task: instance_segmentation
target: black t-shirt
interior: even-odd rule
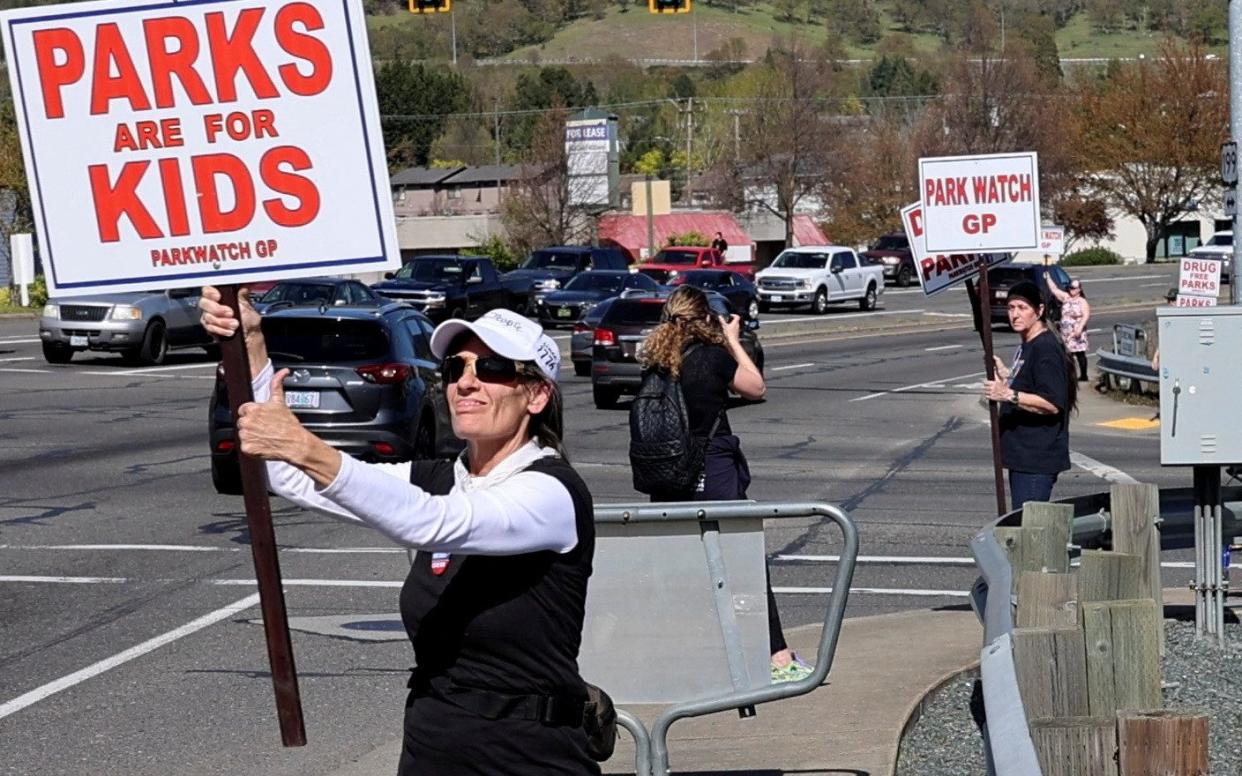
[[[1057,407],[1060,412],[1050,415],[1033,413],[1006,402],[1000,405],[999,418],[1001,434],[1002,460],[1005,468],[1030,473],[1053,474],[1070,469],[1069,452],[1068,411],[1069,378],[1064,351],[1052,331],[1045,331],[1029,342],[1022,344],[1013,364],[1009,384],[1012,389],[1038,395]]]
[[[683,355],[680,383],[687,406],[688,418],[692,433],[701,437],[706,437],[719,414],[721,419],[715,437],[732,434],[725,408],[730,386],[737,370],[737,362],[722,345],[705,344],[691,349]]]

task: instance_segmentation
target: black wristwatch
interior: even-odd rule
[[[1011,394],[1010,401],[1012,404],[1017,405],[1019,404],[1019,394],[1018,390],[1014,389]]]

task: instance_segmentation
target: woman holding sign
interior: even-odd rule
[[[400,595],[401,615],[413,644],[417,665],[409,684],[399,776],[431,774],[599,774],[585,727],[588,691],[576,667],[594,546],[593,502],[587,487],[566,460],[560,439],[559,349],[537,324],[506,310],[494,310],[473,323],[452,319],[437,326],[430,347],[438,358],[455,433],[468,444],[459,460],[368,465],[339,452],[304,429],[283,401],[284,370],[273,373],[256,311],[242,291],[240,325],[215,288],[207,287],[200,302],[206,331],[222,338],[244,331],[256,401],[240,407],[236,431],[243,452],[266,460],[271,489],[291,501],[339,519],[368,524],[396,542],[419,550]]]
[[[996,356],[996,379],[984,381],[984,397],[1000,404],[999,419],[1003,465],[1008,468],[1012,508],[1019,509],[1026,501],[1049,501],[1059,473],[1070,469],[1068,415],[1076,408],[1077,384],[1072,378],[1073,367],[1068,354],[1047,324],[1044,299],[1038,286],[1027,280],[1012,286],[1007,295],[1007,310],[1011,327],[1022,339],[1008,368]]]
[[[1086,382],[1088,378],[1086,353],[1089,347],[1086,331],[1090,316],[1090,307],[1079,279],[1074,279],[1069,283],[1068,291],[1063,291],[1057,286],[1050,273],[1045,273],[1045,279],[1051,294],[1061,302],[1061,318],[1059,324],[1062,340],[1066,349],[1078,363],[1078,382]]]

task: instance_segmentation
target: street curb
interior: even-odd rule
[[[12,320],[29,319],[33,320],[39,317],[38,313],[30,312],[32,313],[0,313],[0,320]]]
[[[905,715],[895,746],[891,751],[888,759],[891,765],[886,776],[897,776],[902,745],[913,727],[921,718],[927,707],[945,687],[968,675],[978,678],[980,667],[980,660],[975,660],[965,666],[949,672],[928,686],[910,706]]]

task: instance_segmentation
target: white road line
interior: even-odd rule
[[[963,557],[926,556],[922,557],[912,556],[858,556],[856,562],[862,564],[876,563],[883,564],[938,565],[965,566],[973,566],[975,562],[973,558]],[[776,555],[777,561],[827,562],[840,562],[840,555]]]
[[[139,371],[89,371],[83,370],[77,374],[116,377],[140,377],[182,379],[215,380],[215,376],[197,375],[163,374],[152,374]]]
[[[117,584],[129,582],[129,578],[91,577],[38,576],[4,575],[0,575],[0,583],[45,583],[68,584]]]
[[[0,710],[0,720],[50,696],[96,676],[190,634],[233,616],[239,612],[257,605],[259,601],[259,595],[255,593],[170,631],[96,663],[37,688],[1,705]]]
[[[1143,284],[1139,287],[1162,287],[1167,285],[1167,283],[1149,283]]]
[[[1124,472],[1081,453],[1070,450],[1070,457],[1071,463],[1106,481],[1121,484],[1138,484],[1137,480]]]
[[[865,594],[922,597],[969,597],[971,592],[964,590],[933,590],[895,589],[852,587],[849,591],[851,595],[856,594]],[[773,592],[781,594],[831,594],[833,590],[831,587],[772,587]]]
[[[247,552],[246,548],[186,545],[104,544],[32,545],[18,545],[0,544],[0,550],[94,551],[152,551],[175,552]],[[306,554],[403,554],[408,550],[399,547],[306,548],[285,547],[278,550],[283,553]]]
[[[855,402],[864,401],[891,394],[903,392],[920,388],[934,387],[946,382],[979,376],[985,373],[976,371],[974,372],[954,377],[950,377],[917,384],[909,385],[886,391],[870,394],[860,397],[850,399],[851,402]]]
[[[26,374],[34,373],[45,374],[50,372],[52,370],[40,369],[10,368],[0,368],[0,372],[17,373],[28,373]]]
[[[321,579],[283,579],[282,586],[332,587],[365,588],[400,588],[404,584],[404,580],[343,580]],[[254,579],[223,579],[221,580],[210,580],[210,584],[221,586],[255,586],[258,582]]]
[[[958,349],[965,347],[962,345],[942,345],[944,346],[939,346],[927,348],[924,349],[925,352],[934,352],[947,350]]]
[[[115,374],[132,375],[137,375],[194,369],[210,368],[214,369],[219,365],[215,362],[206,362],[193,364],[158,367],[119,371]]]
[[[769,371],[780,371],[814,366],[813,362],[789,365],[778,367],[773,367],[769,368]]]
[[[1127,276],[1108,277],[1098,278],[1090,278],[1084,277],[1080,278],[1081,282],[1085,284],[1090,283],[1120,282],[1139,280],[1162,279],[1168,280],[1168,275],[1150,274],[1149,275]]]
[[[16,338],[14,339],[0,338],[0,345],[31,344],[41,342],[41,340],[37,338]]]
[[[931,311],[923,313],[928,316],[954,318],[964,318],[971,317],[971,314],[965,313],[953,313]]]
[[[30,361],[35,360],[34,357],[14,357],[12,358],[6,358],[0,359],[0,363],[5,363],[25,361]]]
[[[862,317],[908,314],[913,315],[921,314],[925,312],[923,308],[906,310],[890,310],[841,314],[829,314],[821,316],[810,316],[773,320],[763,318],[763,327],[789,323],[812,321],[822,321],[829,322],[838,320]]]

